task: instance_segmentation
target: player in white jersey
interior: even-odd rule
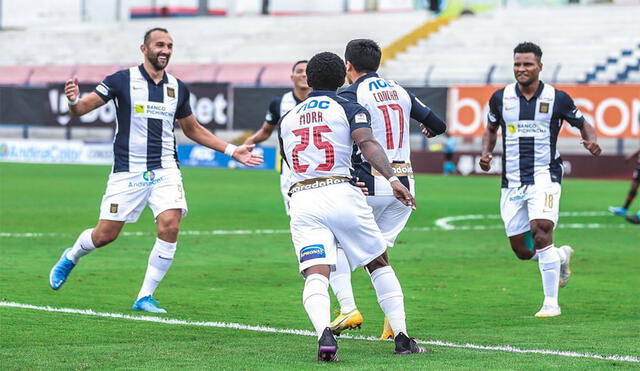
[[[417,346],[416,342],[407,336],[403,295],[398,279],[387,260],[386,251],[387,246],[361,190],[353,184],[351,157],[355,143],[364,157],[390,184],[392,194],[408,208],[415,207],[415,200],[409,191],[394,174],[384,151],[372,135],[369,114],[366,109],[356,103],[337,96],[336,91],[345,81],[345,64],[336,54],[325,52],[315,55],[309,62],[307,68],[308,83],[313,89],[308,98],[285,115],[280,121],[279,134],[283,154],[292,171],[291,178],[290,224],[292,239],[299,264],[299,270],[305,279],[303,294],[303,305],[317,333],[319,345],[318,361],[337,361],[337,342],[330,328],[330,300],[328,290],[330,270],[337,262],[337,240],[341,245],[352,270],[363,265],[370,274],[381,307],[389,319],[396,335],[395,342],[397,354],[422,353],[424,349]]]
[[[305,99],[311,90],[307,84],[306,75],[307,60],[300,60],[293,65],[292,70],[291,80],[293,84],[293,89],[281,96],[275,98],[271,101],[261,128],[254,134],[245,140],[244,144],[248,145],[261,143],[270,137],[277,125],[281,117],[285,115],[290,110]],[[288,192],[290,184],[288,180],[290,174],[290,170],[286,164],[282,160],[280,163],[280,186],[287,215],[289,214],[289,199]]]
[[[165,71],[173,51],[173,41],[167,30],[162,28],[154,28],[146,32],[140,49],[144,56],[144,64],[120,71],[106,78],[92,93],[80,98],[77,78],[67,81],[65,87],[71,115],[81,116],[103,105],[113,98],[116,107],[117,119],[117,128],[114,140],[114,163],[100,209],[99,221],[95,227],[82,232],[72,247],[65,250],[50,272],[50,285],[55,290],[60,289],[81,257],[114,241],[120,233],[125,223],[135,223],[147,204],[152,209],[157,226],[157,237],[148,261],[148,265],[142,287],[132,309],[160,313],[167,312],[158,306],[152,295],[172,263],[176,249],[180,220],[187,214],[187,207],[181,174],[178,167],[174,131],[175,120],[179,123],[185,135],[199,144],[224,153],[247,166],[262,164],[262,156],[252,154],[253,145],[234,146],[219,139],[198,123],[189,106],[189,91],[183,83]]]
[[[597,143],[595,129],[584,118],[568,95],[539,80],[542,52],[538,45],[525,41],[514,48],[514,74],[517,82],[495,92],[489,102],[488,124],[483,137],[483,150],[480,162],[481,169],[487,171],[491,168],[492,152],[496,144],[498,128],[502,128],[503,155],[502,160],[503,170],[502,181],[501,214],[511,246],[517,257],[523,260],[538,260],[544,295],[543,307],[534,316],[539,317],[553,317],[561,314],[558,298],[558,288],[566,285],[571,273],[569,263],[574,250],[569,246],[555,247],[552,240],[553,231],[557,225],[561,190],[560,184],[563,171],[562,160],[556,147],[557,139],[563,120],[580,130],[583,146],[596,157],[602,151]]]
[[[382,146],[391,163],[394,173],[407,188],[415,195],[415,187],[410,158],[410,148],[409,127],[411,118],[420,123],[423,134],[429,137],[444,133],[447,125],[414,95],[392,81],[381,78],[376,72],[380,64],[381,50],[373,40],[357,39],[349,42],[346,47],[345,56],[347,80],[352,84],[338,95],[366,107],[371,116],[371,127],[375,138]],[[376,223],[384,236],[388,247],[392,247],[398,235],[403,229],[411,214],[411,209],[406,207],[394,197],[388,181],[358,152],[353,157],[356,178],[365,184],[368,189],[367,203],[372,207]],[[330,284],[340,304],[340,313],[330,325],[336,335],[346,329],[359,327],[364,319],[356,306],[351,284],[351,272],[344,252],[339,248],[337,269],[331,273]],[[386,318],[382,338],[386,339],[395,337]]]

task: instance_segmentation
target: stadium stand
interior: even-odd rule
[[[541,79],[556,83],[584,82],[586,77],[602,61],[640,42],[640,32],[638,8],[606,5],[570,6],[531,9],[505,8],[472,16],[464,16],[443,27],[427,39],[423,39],[393,60],[387,61],[382,72],[402,83],[413,85],[442,85],[454,83],[499,84],[512,81],[513,77],[510,56],[515,45],[526,40],[538,43],[544,51],[543,61],[545,65]],[[625,63],[620,58],[619,68],[614,68],[610,74],[596,80],[626,82],[638,74],[615,75],[624,72]]]

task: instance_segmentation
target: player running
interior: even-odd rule
[[[503,144],[501,214],[512,248],[517,257],[523,260],[538,260],[545,299],[541,308],[534,317],[553,317],[561,314],[558,298],[558,288],[566,286],[571,274],[570,265],[573,249],[569,246],[555,247],[552,239],[553,231],[557,225],[561,192],[560,184],[563,173],[562,159],[556,147],[557,139],[563,120],[580,130],[583,145],[592,155],[597,156],[601,153],[594,128],[587,123],[569,95],[539,80],[539,74],[542,69],[542,50],[535,44],[525,41],[514,48],[514,74],[517,81],[495,92],[489,102],[488,124],[483,137],[483,150],[479,165],[485,171],[490,171],[493,151],[497,138],[497,131],[501,127]]]
[[[307,68],[308,83],[313,89],[308,98],[285,115],[280,122],[279,137],[283,154],[292,171],[291,178],[290,227],[300,271],[304,278],[303,305],[317,333],[319,346],[317,359],[323,361],[337,361],[338,344],[330,328],[330,299],[328,291],[330,268],[337,263],[336,241],[339,240],[352,270],[363,265],[369,272],[381,307],[387,316],[398,320],[392,323],[395,339],[395,354],[420,353],[426,351],[408,337],[404,317],[404,302],[401,286],[387,259],[385,240],[376,224],[364,195],[353,183],[351,176],[351,159],[354,143],[362,155],[388,182],[393,195],[408,208],[415,207],[415,200],[409,191],[394,174],[384,151],[372,135],[369,114],[364,107],[337,96],[336,91],[345,81],[345,63],[335,54],[326,52],[315,55],[309,62]]]
[[[245,140],[244,145],[258,144],[266,140],[270,137],[277,125],[281,117],[298,104],[305,100],[311,90],[307,83],[306,70],[307,64],[307,60],[300,60],[293,65],[292,70],[291,80],[293,84],[293,89],[281,96],[274,98],[270,104],[261,128],[254,134]],[[285,211],[289,216],[289,197],[288,192],[290,184],[288,180],[290,174],[290,170],[284,161],[280,161],[280,186],[285,206]]]
[[[354,39],[347,44],[345,54],[347,80],[352,84],[338,95],[365,107],[371,115],[371,129],[376,140],[381,143],[395,174],[414,196],[415,184],[410,159],[410,145],[409,126],[411,118],[421,123],[422,133],[428,137],[444,133],[446,129],[445,123],[413,94],[392,81],[381,78],[376,72],[379,67],[381,58],[381,50],[373,40],[363,39]],[[372,207],[375,220],[385,239],[387,247],[392,247],[398,235],[404,228],[412,211],[395,198],[389,182],[374,168],[361,152],[357,152],[353,157],[355,173],[359,181],[364,182],[369,192],[367,203]],[[340,313],[331,324],[334,334],[339,334],[346,329],[359,327],[364,319],[356,306],[351,283],[351,270],[343,249],[338,249],[338,259],[335,271],[331,273],[330,280],[331,286],[340,304]],[[405,321],[401,318],[386,318],[381,338],[386,339],[395,337],[389,321]]]
[[[114,99],[118,122],[114,140],[114,163],[100,209],[99,221],[95,227],[82,232],[72,247],[65,250],[59,260],[50,271],[50,285],[55,290],[60,289],[81,258],[96,249],[112,242],[118,237],[125,223],[135,223],[147,204],[152,209],[157,226],[157,236],[148,261],[148,266],[142,286],[132,309],[158,313],[166,313],[153,298],[153,293],[171,266],[175,255],[180,221],[187,213],[187,207],[181,174],[178,166],[174,130],[176,119],[187,137],[202,145],[221,152],[248,166],[258,165],[263,162],[262,156],[252,154],[253,145],[239,147],[222,141],[198,123],[189,106],[189,91],[184,83],[165,71],[173,51],[173,41],[167,30],[162,28],[154,28],[146,32],[140,49],[145,58],[143,63],[108,76],[92,93],[80,98],[77,77],[65,83],[65,93],[69,101],[69,112],[79,117]]]

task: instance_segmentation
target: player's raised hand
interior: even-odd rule
[[[237,147],[233,153],[232,157],[237,161],[247,166],[251,167],[259,165],[264,162],[263,156],[251,153],[255,146],[255,143],[250,145],[241,145]]]
[[[493,158],[492,154],[490,153],[483,153],[481,157],[479,162],[480,166],[483,171],[489,171],[491,168],[491,162]]]
[[[393,180],[390,184],[393,190],[393,193],[396,198],[405,205],[411,207],[414,211],[416,208],[416,203],[414,198],[407,188],[398,180]]]
[[[72,102],[77,101],[75,100],[79,98],[80,93],[78,85],[78,80],[77,76],[74,76],[73,78],[66,81],[64,90],[67,98],[70,102]]]
[[[425,124],[420,123],[421,133],[427,137],[428,138],[432,138],[436,136],[434,133],[433,133],[428,129],[423,125]]]
[[[599,146],[597,142],[593,141],[590,141],[582,139],[581,143],[592,155],[596,156],[600,155],[601,151],[602,151],[600,146]]]

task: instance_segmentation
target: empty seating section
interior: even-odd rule
[[[422,24],[432,16],[425,12],[403,12],[384,14],[359,14],[320,16],[262,16],[144,19],[120,23],[85,23],[57,25],[33,26],[26,29],[8,29],[0,32],[0,43],[3,51],[0,55],[0,80],[7,74],[12,82],[13,75],[4,71],[7,66],[30,66],[35,78],[21,77],[23,83],[43,83],[55,77],[59,82],[76,71],[95,83],[112,71],[103,66],[128,66],[138,64],[142,59],[139,48],[145,31],[153,27],[167,27],[174,39],[174,52],[169,70],[186,81],[223,81],[251,85],[263,79],[261,83],[288,85],[291,63],[301,59],[308,59],[317,52],[332,51],[342,56],[347,42],[352,38],[363,37],[375,39],[384,47]],[[58,71],[48,66],[67,66]]]
[[[513,80],[512,63],[512,49],[521,41],[531,41],[540,45],[543,51],[543,80],[566,83],[585,81],[588,73],[592,72],[597,64],[601,64],[612,56],[620,58],[616,67],[602,77],[598,74],[599,81],[611,82],[613,76],[624,69],[623,64],[633,64],[635,59],[631,56],[621,59],[621,51],[634,48],[640,41],[640,6],[591,5],[587,6],[574,6],[518,9],[508,8],[495,10],[487,13],[459,18],[427,39],[421,41],[384,66],[383,71],[386,76],[390,76],[402,83],[421,85],[442,85],[454,83],[505,83]],[[637,81],[637,74],[629,73],[628,81]]]

